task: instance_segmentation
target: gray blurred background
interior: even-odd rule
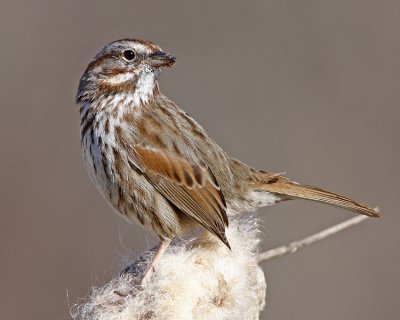
[[[369,221],[297,253],[264,264],[268,285],[267,306],[261,319],[399,319],[400,261],[399,237],[400,126],[400,2],[395,0],[233,1],[4,1],[0,2],[0,95],[1,190],[0,215],[1,280],[0,299],[2,319],[70,319],[69,307],[87,294],[92,284],[101,285],[117,274],[134,256],[155,243],[156,239],[136,226],[128,225],[114,214],[92,185],[85,172],[80,153],[78,107],[73,103],[78,81],[86,65],[103,45],[118,38],[133,37],[150,39],[178,57],[176,65],[161,76],[161,90],[194,116],[229,153],[261,169],[287,173],[294,180],[339,192],[374,206],[379,205],[386,217]],[[269,248],[286,243],[353,216],[342,210],[303,201],[294,201],[261,210],[260,216],[264,222],[264,247]]]

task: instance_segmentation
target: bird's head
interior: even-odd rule
[[[139,103],[143,102],[152,95],[153,91],[157,86],[157,77],[162,67],[171,67],[175,62],[175,58],[163,52],[160,47],[150,41],[133,39],[125,39],[112,42],[104,47],[89,64],[80,81],[77,97],[77,102],[81,103],[86,102],[92,102],[97,99],[102,98],[106,98],[113,95],[127,93],[133,96],[135,95]]]

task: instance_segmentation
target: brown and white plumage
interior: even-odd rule
[[[229,247],[224,231],[228,224],[227,212],[249,211],[287,199],[300,198],[326,203],[370,216],[379,216],[375,210],[342,196],[313,187],[299,185],[279,175],[254,169],[241,162],[230,157],[214,141],[197,122],[160,92],[157,81],[160,69],[173,64],[176,59],[163,53],[158,46],[148,41],[127,39],[113,42],[103,48],[87,68],[80,82],[77,101],[80,105],[82,146],[85,162],[90,176],[103,195],[118,212],[129,219],[136,219],[140,223],[154,230],[161,238],[168,239],[185,234],[193,226],[200,225],[217,236]]]

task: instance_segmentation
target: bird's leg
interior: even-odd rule
[[[168,247],[172,240],[173,239],[165,239],[163,240],[162,240],[155,253],[150,264],[143,277],[141,281],[141,285],[145,284],[151,277],[154,272],[155,272],[155,268],[158,261],[162,256]]]

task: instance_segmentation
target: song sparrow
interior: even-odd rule
[[[175,58],[166,54],[156,44],[143,40],[125,39],[110,43],[102,49],[88,66],[80,81],[77,97],[81,118],[81,142],[84,158],[89,175],[102,194],[116,211],[130,220],[135,220],[156,232],[162,240],[161,244],[152,262],[153,266],[174,237],[183,235],[194,226],[200,225],[215,235],[229,248],[229,243],[224,232],[228,222],[227,211],[234,213],[253,210],[285,200],[299,198],[322,202],[373,217],[380,216],[377,211],[350,199],[318,188],[298,184],[278,174],[257,170],[229,156],[206,132],[196,121],[160,92],[157,80],[161,68],[173,66]],[[144,278],[151,274],[152,266]]]

